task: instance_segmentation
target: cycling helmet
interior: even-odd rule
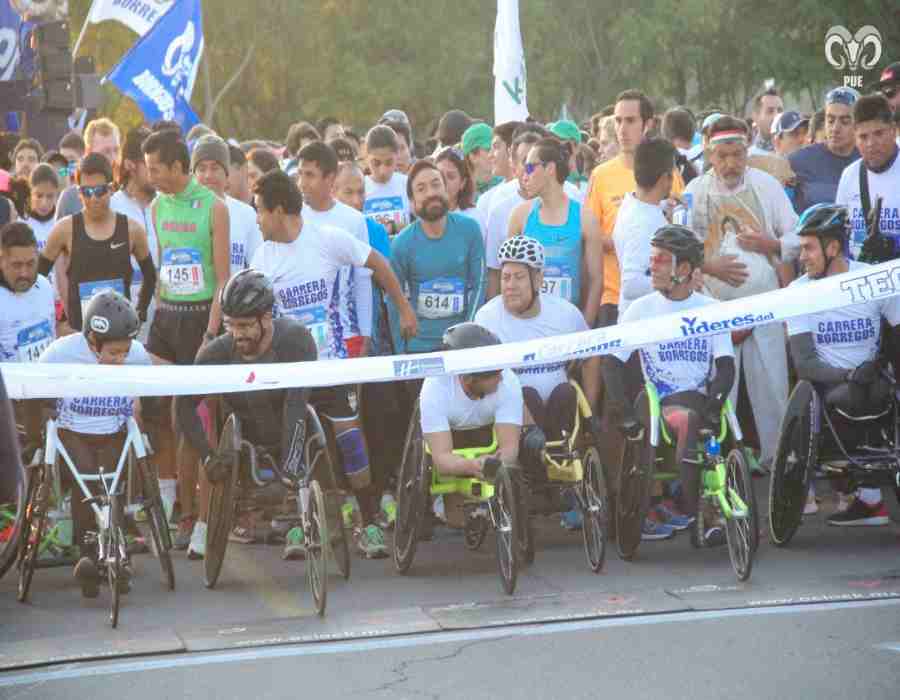
[[[674,256],[677,264],[686,261],[690,263],[693,269],[702,266],[704,258],[704,249],[703,244],[689,227],[674,224],[664,226],[658,229],[651,241],[651,246],[671,252]]]
[[[121,294],[111,289],[107,289],[98,293],[92,297],[86,308],[83,319],[83,333],[87,336],[89,332],[93,332],[96,338],[102,342],[132,339],[138,335],[141,325],[136,311],[129,301]]]
[[[805,210],[801,216],[795,229],[796,236],[802,236],[815,235],[819,237],[835,238],[842,241],[846,239],[849,231],[850,221],[848,211],[846,207],[828,203],[821,203],[812,206]]]
[[[246,269],[235,274],[228,280],[221,293],[221,307],[224,315],[233,318],[259,317],[272,310],[275,301],[272,283],[262,272],[254,269]]]
[[[500,247],[498,253],[498,259],[501,266],[507,262],[522,263],[533,269],[540,270],[544,269],[544,249],[542,244],[534,238],[522,235],[517,235],[505,240]]]
[[[467,349],[501,344],[500,339],[493,333],[479,324],[468,322],[464,322],[449,327],[443,335],[442,350],[454,350]]]

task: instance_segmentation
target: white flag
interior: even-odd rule
[[[519,0],[497,0],[497,16],[495,30],[494,53],[495,105],[494,124],[498,125],[511,121],[524,121],[528,117],[525,61],[519,22]]]
[[[127,26],[142,37],[152,28],[162,15],[166,13],[173,4],[175,0],[94,0],[87,20],[94,24],[109,20],[117,21]]]

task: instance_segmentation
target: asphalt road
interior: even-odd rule
[[[331,576],[326,617],[316,618],[305,583],[303,562],[282,562],[278,547],[231,545],[218,589],[205,590],[201,565],[176,554],[177,592],[164,591],[156,561],[149,555],[135,557],[137,573],[132,592],[125,600],[118,631],[107,627],[107,591],[94,601],[83,601],[68,569],[43,569],[36,572],[30,605],[17,604],[12,574],[0,583],[0,698],[236,698],[280,698],[315,692],[322,697],[596,697],[627,690],[634,697],[811,697],[896,698],[900,672],[900,526],[836,530],[823,525],[831,503],[826,499],[822,513],[807,520],[788,549],[776,549],[763,540],[750,582],[737,584],[725,549],[694,551],[684,533],[672,541],[643,544],[636,562],[621,562],[610,548],[603,573],[595,575],[587,568],[580,534],[563,533],[550,518],[540,521],[536,563],[521,574],[515,597],[501,593],[491,535],[478,553],[466,552],[460,534],[438,529],[435,541],[422,544],[409,576],[397,576],[390,561],[353,560],[353,575],[348,583]],[[757,481],[762,498],[766,481]]]

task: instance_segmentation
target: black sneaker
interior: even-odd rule
[[[91,557],[82,557],[77,563],[74,569],[74,576],[81,586],[82,596],[85,598],[96,598],[99,594],[99,589],[100,577],[97,565]]]
[[[827,524],[832,526],[847,527],[872,526],[881,526],[889,524],[889,516],[883,501],[873,505],[866,504],[860,498],[856,498],[846,510],[834,514],[826,520]]]

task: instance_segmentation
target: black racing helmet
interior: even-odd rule
[[[651,241],[651,246],[672,252],[677,264],[686,261],[690,263],[694,269],[702,265],[704,258],[704,248],[703,244],[690,228],[682,225],[669,224],[658,229]]]
[[[88,304],[83,317],[83,333],[87,336],[90,331],[102,342],[133,339],[139,334],[141,324],[137,312],[127,298],[112,289],[106,289],[93,296]]]
[[[453,350],[468,349],[501,344],[500,339],[493,333],[479,324],[468,322],[464,322],[449,327],[445,332],[442,340],[443,350]]]
[[[230,278],[222,290],[220,300],[223,315],[233,318],[239,318],[258,317],[272,310],[275,300],[272,282],[261,272],[252,268],[239,271]]]
[[[805,236],[814,235],[820,238],[841,240],[842,244],[848,237],[850,225],[849,213],[846,207],[828,203],[821,203],[812,206],[804,211],[799,220],[795,230],[796,236]]]

